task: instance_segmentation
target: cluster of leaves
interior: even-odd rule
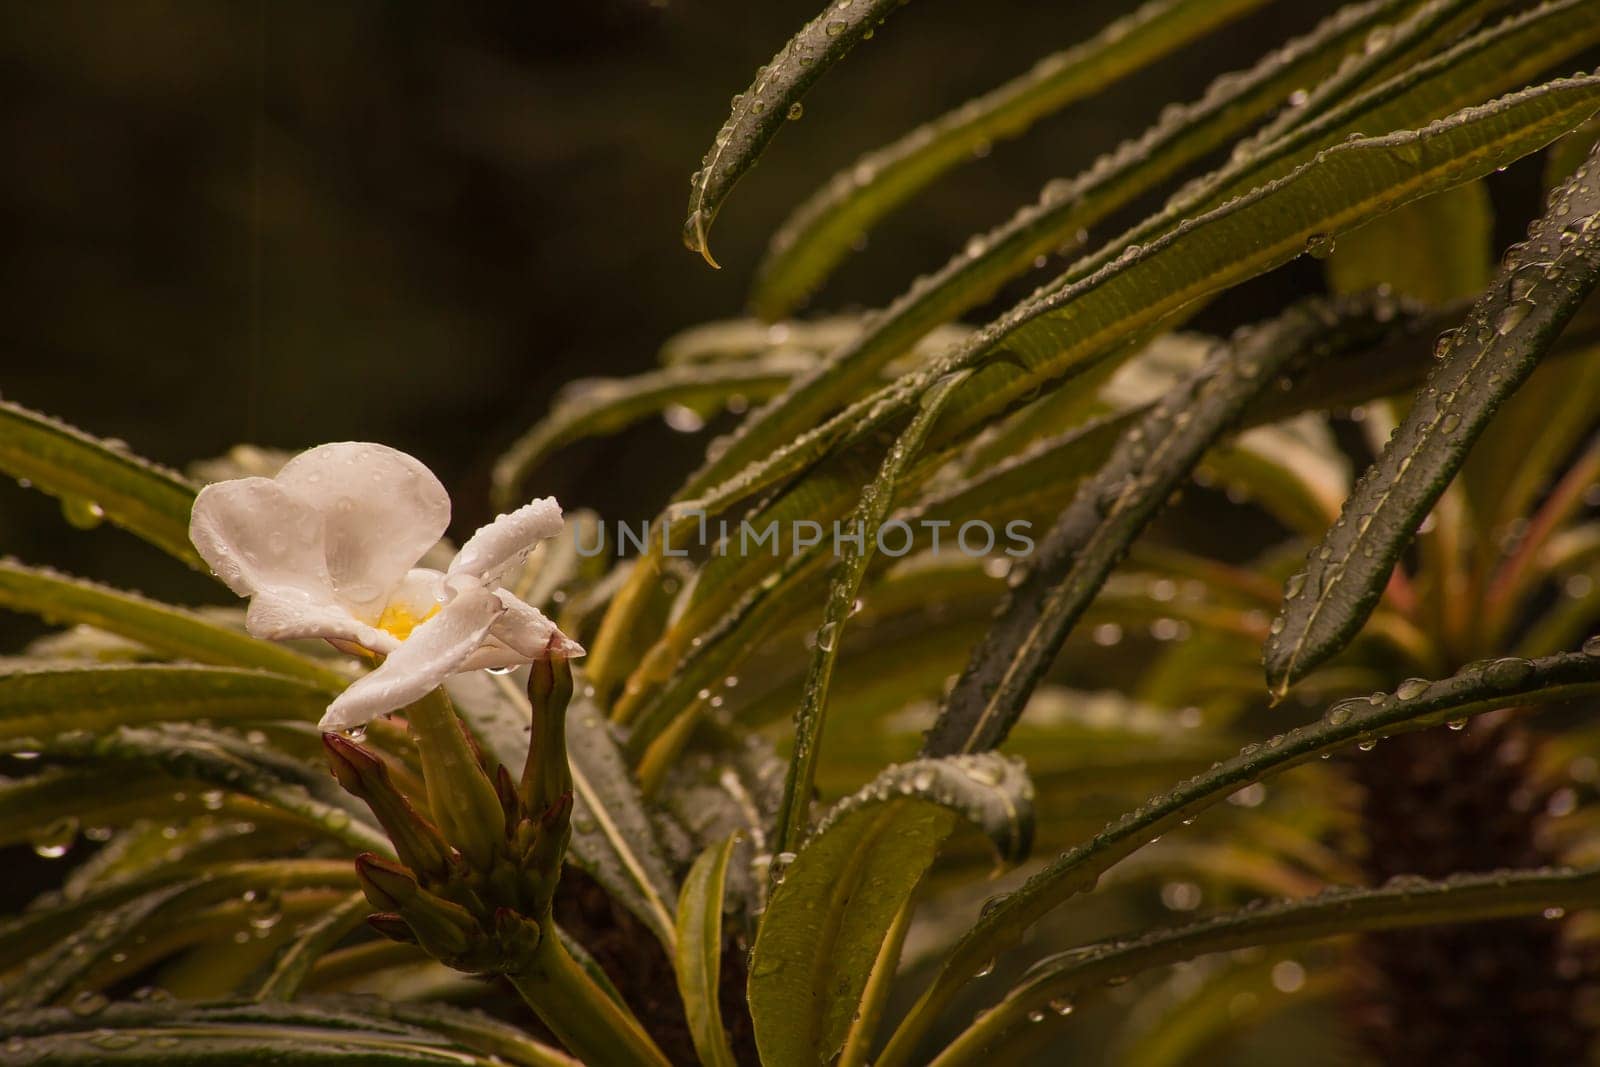
[[[1551,0],[1507,15],[1491,0],[1364,0],[1211,87],[996,226],[876,313],[787,319],[874,222],[984,146],[1161,58],[1265,0],[1154,0],[1096,36],[860,161],[802,205],[774,239],[750,300],[760,318],[714,324],[673,339],[649,375],[574,385],[496,467],[497,504],[513,505],[556,449],[662,411],[681,427],[757,402],[681,487],[641,556],[613,565],[582,550],[604,531],[581,514],[509,584],[591,648],[568,724],[574,795],[569,863],[641,932],[636,958],[670,961],[684,1019],[641,1019],[673,1054],[711,1064],[967,1064],[1065,1039],[1139,1063],[1176,1063],[1297,1003],[1326,1004],[1350,979],[1338,938],[1361,931],[1575,911],[1600,898],[1591,723],[1554,714],[1542,772],[1566,790],[1550,865],[1359,888],[1345,764],[1317,759],[1509,708],[1578,704],[1600,689],[1599,595],[1599,313],[1583,303],[1600,279],[1600,164],[1592,155],[1600,76],[1548,73],[1600,41],[1600,9],[1587,0]],[[183,609],[11,560],[0,564],[0,605],[65,625],[0,672],[0,743],[18,773],[0,785],[0,839],[70,856],[80,834],[101,846],[29,910],[0,924],[5,1050],[19,1062],[255,1062],[291,1048],[302,1061],[571,1063],[544,1040],[449,1002],[498,1006],[494,987],[467,982],[415,947],[364,936],[352,853],[394,854],[370,813],[329,779],[312,723],[351,669],[319,649],[273,647],[245,635],[237,611]],[[0,404],[0,469],[58,497],[74,522],[111,521],[196,567],[185,531],[195,483],[34,413]],[[727,195],[830,65],[871,34],[896,3],[836,0],[756,75],[694,178],[686,239],[700,253]],[[1326,261],[1331,291],[1218,339],[1184,328],[1210,299],[1305,254]],[[516,677],[480,673],[452,682],[451,695],[489,764],[521,765],[530,707]],[[1550,145],[1547,207],[1496,267],[1484,177]],[[1180,531],[1213,486],[1265,535],[1252,550],[1209,554]],[[933,531],[1019,521],[1043,531],[1026,559],[934,551]],[[778,529],[777,549],[667,552],[691,527],[723,520]],[[415,785],[418,759],[403,725],[376,722],[365,739],[402,785]],[[1060,253],[1066,265],[1014,306],[974,328],[955,321]],[[915,551],[881,550],[875,538],[796,542],[797,523],[875,529],[900,519]],[[599,936],[557,895],[573,953],[636,1009],[646,993],[580,951]],[[1143,194],[1220,155],[1126,232],[1083,238]],[[275,458],[247,449],[204,469],[206,478],[270,470]],[[1008,954],[1026,943],[1040,959],[1018,976]]]

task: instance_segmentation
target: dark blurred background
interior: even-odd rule
[[[1064,4],[1050,0],[916,0],[823,82],[724,211],[713,240],[724,270],[712,272],[678,241],[690,172],[748,78],[818,6],[817,0],[595,0],[566,4],[143,0],[5,2],[0,30],[0,201],[5,237],[0,393],[177,467],[244,441],[292,449],[336,439],[378,439],[414,453],[437,470],[457,498],[457,534],[482,520],[487,465],[570,378],[642,370],[672,331],[737,312],[762,244],[790,207],[855,156],[1090,34],[1132,4]],[[1215,73],[1245,65],[1334,5],[1282,0],[963,168],[880,228],[821,296],[826,306],[876,305],[1034,195],[1047,178],[1072,173],[1152,120],[1164,102],[1193,98]],[[0,551],[179,599],[223,599],[215,584],[170,564],[117,530],[73,531],[50,499],[0,484]],[[566,453],[536,488],[620,519],[654,512],[704,444],[655,424]],[[1316,284],[1316,267],[1301,263],[1207,311],[1218,326],[1290,291]],[[36,631],[15,616],[0,618],[0,649]]]

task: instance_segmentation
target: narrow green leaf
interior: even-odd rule
[[[691,180],[691,195],[682,237],[687,248],[700,254],[716,268],[707,243],[707,233],[732,188],[757,160],[784,123],[798,117],[803,96],[820,77],[874,30],[903,0],[862,0],[846,5],[829,2],[821,14],[805,25],[758,73],[748,89],[734,98],[732,111]]]
[[[187,536],[189,517],[196,489],[177,473],[142,460],[124,448],[89,436],[59,421],[0,400],[0,470],[62,500],[63,509],[74,523],[92,525],[104,517],[198,570],[206,569]]]
[[[1327,262],[1328,277],[1335,293],[1355,293],[1385,285],[1398,295],[1436,306],[1477,295],[1493,276],[1492,248],[1494,219],[1486,185],[1481,179],[1413,203],[1343,236]]]
[[[1507,658],[1470,665],[1453,676],[1418,687],[1407,684],[1402,694],[1355,698],[1331,706],[1321,720],[1244,747],[1239,754],[1159,795],[1110,823],[1091,839],[1063,853],[1013,893],[994,902],[950,953],[931,987],[923,994],[877,1061],[879,1067],[897,1067],[909,1062],[923,1036],[962,985],[1002,952],[1017,944],[1031,925],[1073,896],[1093,889],[1101,873],[1168,831],[1174,830],[1239,789],[1325,754],[1509,706],[1524,706],[1574,698],[1600,691],[1600,655],[1570,652],[1532,660]]]
[[[258,1000],[290,1000],[294,998],[318,959],[333,949],[351,933],[373,910],[364,893],[358,890],[344,901],[295,934],[276,955],[271,965],[255,984],[252,996]]]
[[[41,739],[23,738],[0,743],[0,751],[30,751],[60,762],[85,765],[100,777],[115,770],[129,790],[128,802],[137,810],[145,800],[133,787],[141,771],[158,771],[171,776],[164,798],[171,807],[142,815],[180,814],[189,796],[182,782],[212,788],[220,805],[226,790],[242,794],[354,848],[392,855],[392,846],[364,805],[339,788],[321,767],[307,764],[247,739],[217,730],[170,723],[152,727],[123,726],[97,731],[78,729]],[[55,775],[38,780],[28,779],[0,791],[0,839],[4,839],[17,821],[29,825],[25,805],[40,801],[36,789],[50,790]],[[67,774],[57,784],[66,786],[69,812],[73,787],[86,807],[98,796],[117,803],[117,792],[83,788],[79,779]],[[212,810],[201,797],[200,811]]]
[[[804,838],[826,716],[829,686],[844,629],[852,615],[869,564],[878,548],[878,535],[894,501],[899,478],[919,454],[927,434],[964,377],[959,374],[936,383],[924,397],[918,413],[889,450],[878,473],[861,491],[858,506],[846,529],[860,539],[849,544],[832,578],[799,706],[794,718],[793,747],[780,806],[773,847],[778,853],[789,851]]]
[[[796,209],[773,237],[757,275],[750,304],[765,320],[779,319],[799,305],[835,267],[862,233],[946,172],[972,159],[975,150],[1022,134],[1038,120],[1142,68],[1260,6],[1265,0],[1153,0],[1111,23],[1091,39],[1038,61],[1030,70],[857,160]]]
[[[1346,502],[1340,518],[1308,558],[1306,568],[1287,583],[1283,609],[1264,648],[1268,685],[1278,695],[1345,646],[1373,610],[1396,561],[1502,402],[1530,375],[1584,299],[1600,282],[1600,183],[1590,179],[1600,162],[1597,151],[1552,198],[1550,209],[1529,228],[1529,241],[1511,253],[1493,285],[1477,303],[1464,326],[1441,342],[1442,359],[1379,459],[1365,473]]]
[[[261,915],[266,916],[273,894],[314,887],[348,889],[354,885],[354,870],[348,863],[319,860],[284,860],[268,862],[243,862],[217,865],[193,877],[145,887],[129,898],[118,903],[115,896],[104,898],[111,906],[92,914],[81,926],[25,962],[19,980],[11,984],[5,1003],[8,1010],[44,1006],[76,986],[93,983],[90,976],[100,967],[121,962],[116,955],[156,929],[181,926],[202,909],[253,893],[263,901]],[[281,920],[281,910],[271,921]]]
[[[568,712],[566,730],[575,793],[569,859],[594,878],[654,932],[671,955],[677,946],[674,913],[676,889],[637,785],[631,777],[604,720],[588,697],[576,696]],[[446,684],[461,716],[496,761],[511,768],[520,768],[527,752],[531,709],[525,692],[513,676],[475,672],[454,677]]]
[[[1019,761],[986,754],[942,760],[922,760],[889,768],[867,787],[836,805],[798,853],[774,856],[773,889],[752,953],[748,995],[762,1062],[770,1067],[808,1067],[829,1062],[839,1052],[884,939],[944,841],[963,816],[980,827],[1008,860],[1024,857],[1031,835],[1031,787]]]
[[[287,719],[315,721],[327,706],[328,690],[305,681],[263,671],[221,667],[152,664],[73,667],[39,667],[0,671],[0,739],[40,737],[77,730],[99,733],[117,726],[159,722],[209,720],[219,722],[273,721]]]
[[[1328,148],[1290,174],[1186,222],[1146,246],[1132,246],[1090,276],[1020,305],[935,364],[859,401],[699,497],[697,503],[711,514],[807,467],[843,445],[858,441],[909,415],[922,391],[944,374],[971,366],[978,370],[952,402],[931,443],[958,438],[1053,383],[1089,369],[1124,341],[1193,301],[1228,288],[1309,252],[1318,252],[1341,233],[1418,198],[1478,178],[1531,152],[1600,109],[1600,76],[1561,79],[1466,110],[1417,130],[1351,140]]]
[[[55,1008],[0,1015],[0,1026],[10,1037],[6,1048],[18,1061],[93,1067],[109,1064],[192,1065],[199,1066],[295,1064],[356,1064],[392,1067],[488,1067],[501,1062],[527,1067],[580,1067],[576,1060],[526,1037],[512,1027],[482,1015],[441,1005],[383,1001],[375,998],[315,997],[293,1003],[204,1003],[154,1000],[119,1002],[90,1010]]]
[[[1383,335],[1396,310],[1387,297],[1330,306],[1320,301],[1297,306],[1267,325],[1243,330],[1172,390],[1134,426],[1128,429],[1099,473],[1082,486],[1028,560],[1013,565],[1012,587],[993,626],[975,651],[927,738],[923,753],[936,756],[993,749],[1004,739],[1071,630],[1127,550],[1218,437],[1228,431],[1252,398],[1324,351],[1361,347]]]
[[[679,896],[676,925],[678,946],[674,962],[679,992],[700,1062],[707,1067],[734,1067],[736,1061],[722,1020],[720,1004],[721,959],[723,948],[722,926],[724,891],[730,859],[740,839],[736,833],[719,846],[708,847],[690,868]]]
[[[219,624],[195,612],[43,568],[30,567],[9,559],[0,558],[0,607],[39,615],[51,624],[83,624],[134,640],[160,654],[203,663],[263,669],[309,682],[326,691],[337,693],[349,682],[346,677],[312,659],[283,646],[254,638]]]
[[[556,450],[582,439],[615,433],[642,419],[678,404],[696,412],[720,409],[738,397],[741,401],[764,401],[781,392],[795,376],[813,365],[812,357],[780,352],[747,360],[670,366],[626,379],[592,379],[572,383],[557,393],[551,413],[518,439],[495,464],[490,482],[496,507],[511,508],[521,500],[520,492],[531,476]]]
[[[1090,945],[1039,961],[1003,1000],[955,1039],[932,1063],[940,1067],[987,1062],[1012,1030],[1066,1014],[1076,999],[1148,969],[1190,959],[1199,955],[1272,944],[1292,943],[1363,932],[1541,914],[1549,908],[1586,909],[1600,903],[1600,867],[1535,869],[1459,875],[1443,880],[1401,878],[1376,889],[1333,889],[1308,899],[1280,901],[1211,917],[1192,924],[1158,931],[1131,940]]]
[[[1047,184],[1038,201],[993,230],[972,240],[940,270],[917,281],[877,317],[859,338],[831,353],[825,362],[772,404],[741,425],[725,448],[694,473],[677,498],[704,497],[716,485],[807,429],[874,379],[880,369],[932,328],[989,299],[1004,283],[1031,267],[1036,257],[1075,244],[1081,231],[1199,157],[1227,143],[1308,81],[1313,83],[1336,67],[1345,51],[1406,7],[1410,0],[1371,0],[1342,9],[1307,35],[1271,53],[1249,70],[1219,78],[1198,101],[1171,112],[1139,137],[1126,142],[1074,179]],[[1467,0],[1448,0],[1452,8]]]

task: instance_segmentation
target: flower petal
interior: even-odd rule
[[[326,568],[338,596],[365,613],[372,614],[418,560],[443,534],[451,515],[448,495],[432,472],[415,458],[378,443],[342,442],[317,447],[290,459],[274,481],[322,514],[325,528]]]
[[[320,638],[357,646],[382,654],[394,651],[400,643],[394,637],[355,618],[344,606],[329,598],[322,599],[288,587],[260,590],[252,597],[246,616],[246,629],[251,635],[262,639],[282,641],[309,638]]]
[[[477,576],[487,585],[497,585],[511,569],[519,565],[538,542],[560,533],[563,527],[561,507],[552,496],[533,501],[511,512],[503,514],[477,531],[462,547],[448,568],[448,573]]]
[[[325,559],[324,522],[317,510],[273,481],[259,476],[210,484],[198,493],[191,513],[190,536],[199,553],[221,580],[240,596],[248,596],[266,588],[289,587],[311,594],[331,592],[332,586]]]
[[[354,683],[329,706],[318,727],[325,731],[349,729],[415,702],[461,668],[478,649],[505,609],[495,595],[478,587],[462,590],[440,613],[418,627],[381,665]]]
[[[489,635],[520,656],[518,663],[545,659],[552,653],[574,658],[587,654],[580,644],[566,635],[547,617],[506,590],[501,589],[494,592],[506,610]]]

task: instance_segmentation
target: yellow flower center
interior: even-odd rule
[[[425,615],[419,617],[406,605],[393,602],[386,606],[377,623],[378,627],[401,641],[406,640],[417,626],[431,618],[441,609],[436,603]]]

